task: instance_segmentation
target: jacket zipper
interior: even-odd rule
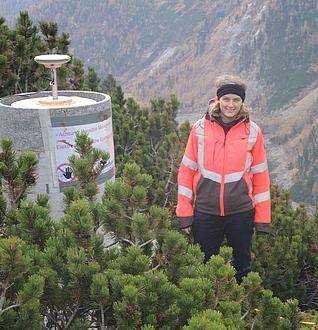
[[[225,177],[225,164],[226,162],[224,160],[223,166],[223,170],[221,182],[220,193],[220,216],[225,216],[224,199],[224,195]],[[228,130],[227,134],[224,130],[224,139],[222,147],[223,147],[224,151],[224,159],[226,159],[226,141],[227,135],[229,132]],[[237,123],[232,127],[230,128],[232,129],[236,126],[237,126],[241,123],[246,121],[247,119],[246,117],[244,120]],[[219,123],[218,124],[221,126]]]
[[[224,176],[225,170],[225,160],[223,163],[223,170],[221,182],[220,193],[220,216],[224,216],[225,215],[224,208],[224,196],[225,174]],[[224,150],[224,159],[226,159],[226,139],[227,135],[224,130],[224,137],[223,146],[222,146]]]

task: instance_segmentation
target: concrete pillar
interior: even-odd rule
[[[40,101],[52,96],[50,92],[45,92],[26,94],[20,94],[0,99],[0,137],[11,137],[16,151],[33,151],[39,159],[39,174],[37,183],[32,192],[27,197],[34,199],[38,193],[46,193],[50,195],[50,202],[52,210],[52,217],[57,220],[63,214],[62,189],[71,185],[75,185],[74,178],[65,172],[67,168],[66,156],[75,153],[71,143],[75,141],[75,130],[86,130],[94,141],[94,146],[109,152],[111,156],[104,173],[99,177],[98,182],[101,194],[107,181],[113,181],[115,177],[114,150],[111,111],[111,100],[109,95],[95,92],[71,91],[59,91],[59,97],[72,101],[65,104],[50,105]]]

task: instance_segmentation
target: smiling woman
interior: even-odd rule
[[[217,96],[219,100],[212,108],[210,112],[211,115],[217,117],[221,117],[224,122],[231,122],[232,120],[227,118],[226,113],[230,114],[234,112],[234,115],[231,115],[230,118],[237,119],[241,117],[248,116],[250,111],[244,102],[245,100],[247,85],[239,78],[235,76],[224,75],[224,76],[219,77],[215,84],[217,91]],[[231,97],[232,99],[232,104],[228,104]],[[232,108],[235,108],[235,112]],[[230,109],[227,112],[226,109]]]
[[[225,234],[229,246],[233,248],[233,265],[236,270],[236,279],[238,283],[242,283],[242,278],[252,271],[251,251],[252,247],[252,237],[255,225],[258,234],[269,233],[270,220],[270,183],[263,137],[260,128],[249,119],[249,111],[245,103],[246,84],[239,77],[223,76],[216,81],[216,92],[217,98],[205,117],[196,122],[191,131],[178,175],[178,201],[176,212],[180,226],[186,234],[193,233],[194,243],[198,244],[205,255],[204,263],[208,261],[212,255],[218,254]]]
[[[241,107],[243,103],[242,98],[235,94],[227,94],[219,98],[219,100],[220,108],[222,121],[225,123],[229,123],[236,119],[241,109]]]

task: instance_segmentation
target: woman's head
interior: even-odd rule
[[[250,111],[244,103],[245,99],[245,92],[247,88],[246,83],[242,81],[239,77],[228,75],[224,75],[217,78],[215,85],[217,92],[218,102],[210,109],[211,115],[220,117],[226,122],[230,122],[234,120],[242,117],[246,117]]]

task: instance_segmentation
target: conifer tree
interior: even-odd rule
[[[69,66],[71,70],[71,76],[69,80],[69,89],[73,90],[84,90],[85,88],[85,71],[83,62],[79,59],[77,58],[73,58],[72,61]]]
[[[36,265],[40,251],[44,246],[46,240],[52,233],[52,223],[49,216],[48,196],[38,196],[36,203],[32,201],[26,201],[27,192],[36,183],[36,174],[38,161],[34,153],[28,152],[17,153],[13,148],[13,144],[11,138],[2,138],[1,142],[0,165],[0,178],[2,185],[0,192],[1,233],[0,238],[0,329],[35,329],[39,328],[41,321],[40,299],[43,293],[44,283],[44,277],[39,274]]]
[[[119,107],[118,111],[119,110],[123,107],[124,107],[126,101],[124,97],[124,93],[120,85],[115,85],[112,91],[111,98],[112,96],[112,103],[118,106]]]
[[[18,155],[14,149],[12,139],[3,137],[1,141],[0,146],[2,151],[0,154],[0,177],[3,181],[2,188],[2,192],[8,194],[12,209],[16,209],[20,204],[22,199],[26,197],[29,188],[35,185],[36,179],[38,160],[33,152],[24,152]],[[5,201],[2,194],[2,200],[1,205],[5,206]],[[7,213],[5,209],[1,209],[3,214]]]
[[[253,269],[259,273],[263,280],[265,288],[272,290],[276,296],[285,301],[288,299],[296,298],[304,309],[317,308],[318,297],[315,290],[318,286],[315,277],[318,259],[315,247],[318,239],[317,222],[317,215],[314,220],[310,220],[303,204],[300,204],[295,210],[292,208],[289,191],[286,190],[280,191],[277,186],[273,186],[271,190],[272,200],[272,214],[271,235],[264,237],[257,237],[253,244],[253,251],[255,255],[253,263]]]
[[[14,91],[14,87],[19,78],[16,75],[12,70],[12,66],[14,59],[14,55],[12,52],[12,31],[4,24],[6,20],[2,17],[0,17],[0,97],[5,97],[3,96],[9,95]]]
[[[24,241],[17,237],[13,236],[8,238],[4,238],[0,240],[0,328],[5,330],[32,329],[39,329],[41,320],[40,299],[43,293],[44,279],[45,278],[34,272],[34,266],[32,260],[32,246],[29,247]]]
[[[126,164],[121,178],[119,178],[113,183],[107,184],[105,190],[103,198],[103,225],[106,232],[111,232],[115,240],[120,243],[123,247],[132,246],[137,247],[141,247],[146,250],[150,254],[154,252],[156,239],[169,227],[170,223],[169,214],[167,210],[162,209],[155,205],[149,206],[147,202],[147,192],[153,181],[152,177],[146,174],[142,174],[139,165],[134,164]]]
[[[88,72],[86,76],[86,84],[87,88],[86,89],[90,91],[99,91],[99,88],[101,80],[98,75],[98,74],[93,66],[89,66],[88,68]]]
[[[71,43],[70,36],[68,33],[63,32],[61,37],[59,37],[58,32],[58,26],[56,22],[50,22],[42,20],[38,22],[40,32],[43,36],[43,41],[46,47],[44,53],[53,54],[63,54],[70,55],[68,47]],[[67,77],[71,76],[71,71],[69,67],[70,63],[60,66],[57,77],[58,81],[59,89],[69,89],[69,82],[67,79]],[[40,64],[39,71],[41,74],[42,80],[47,78],[48,73],[48,69],[41,65]]]
[[[69,161],[77,183],[77,188],[73,187],[64,190],[64,194],[65,212],[73,201],[80,199],[87,200],[91,215],[93,218],[93,224],[95,233],[101,226],[101,221],[100,217],[101,209],[101,204],[97,201],[97,197],[101,194],[98,187],[97,180],[99,176],[103,171],[109,158],[109,153],[105,152],[102,150],[93,147],[93,141],[84,130],[76,133],[75,142],[75,151],[78,153],[69,157]]]
[[[171,206],[175,203],[177,194],[176,183],[177,174],[185,146],[182,142],[178,128],[178,123],[176,119],[179,107],[179,102],[173,94],[168,102],[161,98],[155,100],[151,100],[150,113],[149,120],[151,129],[149,132],[150,148],[149,153],[152,160],[152,164],[150,164],[149,171],[155,179],[156,183],[153,187],[151,193],[154,203],[166,207]]]
[[[46,283],[42,305],[48,328],[57,327],[61,324],[61,329],[69,329],[75,320],[86,319],[86,318],[95,319],[95,313],[104,317],[105,310],[109,302],[107,292],[108,283],[106,277],[102,275],[105,270],[105,253],[103,244],[104,238],[101,234],[94,233],[93,219],[90,213],[89,205],[83,200],[77,200],[72,203],[64,217],[55,226],[55,234],[47,240],[43,255],[41,265],[40,273],[45,274]],[[96,296],[96,289],[105,286],[105,293],[100,292]],[[84,321],[87,325],[88,320]]]
[[[69,157],[69,161],[77,183],[80,193],[89,201],[94,201],[96,198],[96,196],[99,192],[97,183],[97,179],[104,169],[106,165],[109,158],[109,153],[97,148],[93,148],[93,139],[89,138],[88,134],[84,131],[80,131],[76,133],[75,142],[75,149],[76,155],[74,154]]]
[[[128,161],[134,161],[140,166],[142,173],[150,174],[154,179],[154,183],[150,189],[149,202],[169,208],[172,213],[176,200],[177,192],[176,179],[178,170],[182,157],[182,151],[185,147],[187,138],[190,131],[190,125],[188,121],[179,127],[176,119],[179,103],[175,96],[172,94],[169,101],[160,98],[151,101],[149,109],[141,108],[134,99],[130,98],[126,100],[113,100],[114,136],[116,163],[118,166],[117,174],[121,175],[122,168]]]
[[[0,291],[3,303],[0,318],[1,325],[10,325],[10,329],[38,329],[42,317],[42,327],[50,329],[83,329],[91,327],[102,329],[113,327],[124,329],[170,329],[195,328],[199,324],[209,329],[215,327],[230,329],[298,329],[301,323],[301,316],[297,309],[298,303],[295,299],[284,303],[269,290],[264,291],[261,279],[257,273],[250,273],[239,287],[234,278],[235,270],[231,264],[232,250],[227,247],[222,247],[219,254],[203,265],[203,255],[198,246],[189,244],[185,236],[170,228],[170,213],[165,209],[148,203],[148,195],[153,179],[150,175],[141,172],[139,166],[133,163],[125,165],[122,177],[111,183],[107,184],[100,212],[96,212],[95,204],[84,191],[88,178],[96,180],[100,155],[92,146],[87,136],[82,132],[77,135],[78,156],[73,159],[72,167],[77,168],[80,189],[66,194],[67,205],[64,216],[57,222],[49,222],[47,198],[41,196],[34,202],[21,199],[19,208],[15,210],[15,223],[10,223],[10,237],[1,239],[0,267],[3,271]],[[121,248],[115,247],[105,249],[104,236],[95,230],[95,217],[100,216],[106,230],[111,231]],[[81,170],[82,161],[90,166],[84,166],[91,174],[84,178]],[[272,205],[279,207],[280,203],[276,199]],[[300,211],[300,224],[305,219]],[[45,227],[42,219],[48,223]],[[31,314],[24,311],[31,310]]]
[[[85,74],[84,66],[81,60],[72,56],[69,52],[69,46],[71,42],[69,33],[63,32],[58,36],[58,26],[56,22],[39,21],[38,25],[34,25],[27,11],[21,11],[16,24],[15,29],[11,30],[5,25],[5,19],[0,17],[0,96],[7,96],[16,93],[21,93],[47,90],[50,86],[50,79],[52,79],[49,70],[42,65],[38,65],[34,60],[35,56],[45,54],[66,54],[71,57],[71,61],[60,67],[57,76],[59,89],[64,90],[74,89],[79,90],[89,89],[95,91],[99,90],[100,79],[90,67],[88,74]]]
[[[42,20],[43,21],[39,21],[39,26],[40,30],[44,37],[44,41],[46,44],[48,49],[48,53],[50,53],[50,54],[54,53],[57,48],[58,44],[58,26],[56,22],[49,22]]]
[[[110,74],[108,74],[106,78],[106,79],[103,80],[100,87],[101,87],[101,92],[105,93],[109,95],[111,95],[113,92],[117,84],[116,80],[114,76]]]
[[[45,44],[41,40],[38,33],[39,31],[38,27],[34,25],[27,11],[21,11],[17,21],[16,28],[14,31],[14,38],[12,50],[15,53],[13,67],[13,71],[18,78],[15,88],[15,93],[29,92],[32,87],[34,86],[35,74],[37,68],[37,64],[34,60],[35,56],[45,51]]]

